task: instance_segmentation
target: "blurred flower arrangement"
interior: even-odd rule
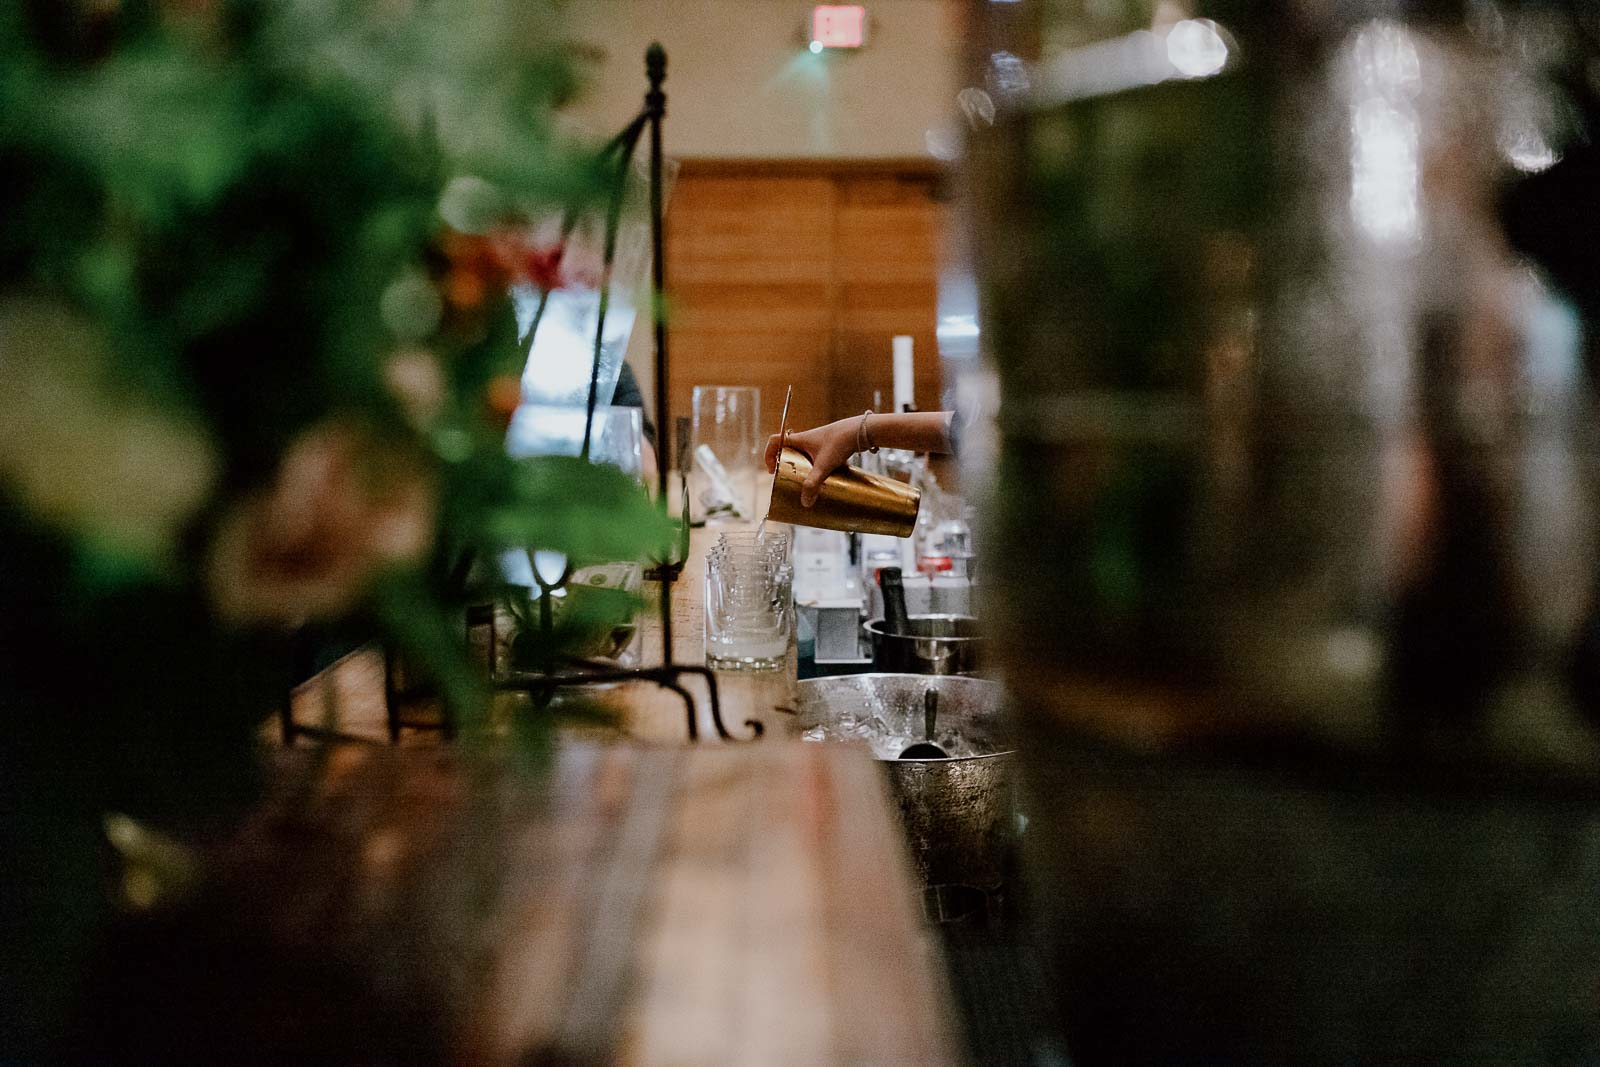
[[[520,359],[506,293],[510,284],[561,285],[563,245],[535,241],[526,219],[598,194],[598,170],[550,135],[550,109],[572,87],[547,12],[537,5],[478,0],[437,3],[335,0],[10,3],[1,9],[0,151],[6,163],[7,225],[1,239],[0,475],[22,509],[70,538],[90,580],[201,579],[214,609],[227,621],[291,623],[349,612],[393,571],[418,573],[442,525],[465,543],[538,544],[575,555],[638,556],[659,546],[662,524],[602,469],[552,460],[509,462],[499,440],[519,396]]]
[[[522,358],[507,288],[516,281],[548,289],[575,268],[558,241],[540,239],[528,220],[579,209],[602,191],[599,167],[552,131],[551,112],[575,88],[548,0],[0,0],[0,709],[16,742],[0,760],[0,802],[12,802],[0,847],[62,880],[93,875],[105,811],[192,825],[248,795],[253,731],[283,689],[283,632],[305,621],[369,614],[463,713],[483,705],[481,683],[465,659],[453,572],[465,551],[536,545],[580,561],[644,558],[669,544],[672,530],[632,478],[573,457],[507,458],[503,430],[519,399]],[[21,936],[68,942],[94,912],[73,895],[44,892],[20,901]],[[56,963],[23,954],[35,987],[48,991]]]

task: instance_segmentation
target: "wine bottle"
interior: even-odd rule
[[[910,629],[901,569],[897,567],[884,567],[879,572],[879,582],[884,604],[885,632],[891,635],[905,635],[910,633]]]

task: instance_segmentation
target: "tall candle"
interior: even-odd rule
[[[913,337],[905,335],[896,335],[892,340],[893,395],[895,412],[915,409],[914,393]]]

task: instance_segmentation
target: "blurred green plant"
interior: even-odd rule
[[[551,0],[0,0],[0,710],[13,743],[0,753],[0,846],[30,877],[4,881],[25,949],[0,973],[0,1056],[40,1040],[98,912],[90,901],[106,811],[186,829],[222,816],[249,795],[254,732],[285,686],[283,632],[302,622],[366,614],[433,679],[470,725],[485,696],[460,639],[461,556],[535,544],[579,560],[642,559],[664,551],[674,532],[638,485],[615,471],[568,458],[509,459],[502,442],[523,369],[508,286],[557,284],[561,249],[533,245],[531,221],[585,208],[604,188],[593,156],[555,134],[551,114],[576,86]]]
[[[548,249],[527,248],[520,222],[579,207],[602,190],[592,157],[553,136],[549,115],[575,85],[549,5],[488,0],[371,3],[342,0],[32,3],[0,3],[0,173],[8,223],[0,232],[0,324],[16,355],[0,367],[21,381],[0,402],[19,410],[0,442],[0,475],[30,513],[62,529],[92,562],[84,572],[133,580],[209,573],[227,613],[242,621],[297,621],[295,596],[250,599],[250,568],[197,567],[182,553],[195,521],[261,541],[268,526],[287,544],[252,546],[258,570],[277,554],[295,556],[297,585],[316,585],[316,568],[300,557],[321,555],[327,581],[297,617],[335,614],[433,540],[418,533],[437,514],[453,549],[527,539],[563,551],[633,559],[658,550],[667,532],[635,488],[588,464],[507,460],[500,445],[522,361],[506,290],[512,280],[551,284]],[[402,482],[405,493],[373,493],[367,510],[408,510],[409,530],[373,545],[373,514],[352,514],[339,530],[297,530],[277,513],[313,510],[373,479]],[[344,428],[301,465],[317,469],[290,486],[272,484],[299,441],[335,421]],[[263,514],[228,525],[226,510],[243,502]],[[108,492],[104,475],[120,461],[118,492]],[[327,467],[349,468],[346,483],[329,483]],[[163,457],[150,471],[134,462],[144,452]],[[128,427],[108,436],[111,406]],[[35,447],[47,422],[50,447]]]

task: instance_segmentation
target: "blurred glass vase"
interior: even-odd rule
[[[760,390],[754,387],[716,386],[696,386],[693,391],[692,444],[694,458],[690,472],[692,517],[709,521],[740,521],[757,518],[757,487],[762,463],[760,429]]]
[[[604,561],[568,571],[566,556],[533,546],[505,551],[500,558],[501,579],[513,590],[506,629],[511,665],[529,666],[516,650],[529,643],[519,635],[537,627],[560,628],[577,644],[570,650],[581,656],[608,660],[623,666],[637,666],[641,658],[639,631],[632,605],[642,589],[643,564],[635,560]],[[514,415],[507,433],[506,450],[514,457],[582,454],[586,411],[581,407],[524,404]],[[642,480],[642,414],[639,408],[607,406],[597,408],[590,423],[589,461],[615,467],[636,480]]]

